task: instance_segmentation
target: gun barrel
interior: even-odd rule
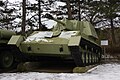
[[[65,25],[65,23],[61,21],[56,19],[57,18],[53,18],[53,20],[63,25],[64,27]]]
[[[49,19],[53,20],[63,25],[64,27],[65,25],[65,23],[55,18],[51,15],[50,14],[46,14],[45,17]]]

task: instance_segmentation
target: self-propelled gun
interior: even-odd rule
[[[50,15],[47,14],[46,16],[53,20],[57,22],[57,23],[53,28],[51,31],[34,31],[30,36],[26,37],[19,35],[13,35],[10,40],[9,39],[8,45],[12,45],[14,49],[14,54],[18,54],[20,55],[16,57],[18,57],[22,56],[22,60],[31,61],[36,61],[36,60],[41,62],[44,61],[56,61],[57,63],[57,60],[73,61],[76,65],[77,66],[85,66],[98,63],[99,61],[100,63],[101,55],[101,48],[97,42],[98,38],[98,37],[94,28],[90,23],[86,21],[70,20],[64,19],[61,21],[54,18]],[[18,59],[20,58],[16,58]]]

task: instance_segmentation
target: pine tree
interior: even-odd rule
[[[18,18],[18,15],[14,15],[14,13],[16,10],[14,7],[10,8],[11,4],[11,2],[10,4],[8,0],[4,1],[6,2],[1,2],[0,5],[1,3],[0,8],[1,6],[0,11],[0,18],[1,16],[0,21],[0,27],[3,28],[9,29],[13,29],[15,26],[13,23],[16,18],[17,16]]]
[[[118,19],[120,18],[119,12],[120,10],[120,1],[118,0],[104,0],[96,1],[90,0],[88,1],[84,1],[84,4],[82,8],[83,12],[82,12],[84,15],[83,14],[82,19],[90,21],[93,25],[98,26],[100,27],[102,24],[102,27],[107,27],[105,26],[111,27],[111,31],[112,43],[115,44],[116,44],[115,31],[114,33],[115,26],[119,26],[120,23]]]

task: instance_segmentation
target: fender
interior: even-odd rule
[[[75,37],[71,37],[69,41],[68,46],[79,46],[81,40],[81,36],[73,36]]]
[[[24,39],[24,37],[20,35],[13,35],[10,39],[8,43],[8,45],[16,45],[18,48],[20,45],[20,44]]]

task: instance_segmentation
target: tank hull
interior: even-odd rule
[[[41,62],[46,61],[56,61],[56,62],[60,60],[70,61],[72,60],[76,65],[77,66],[84,66],[99,63],[101,58],[102,51],[101,47],[97,44],[98,37],[93,26],[88,22],[84,21],[82,22],[74,20],[64,20],[65,23],[61,24],[62,23],[58,21],[57,25],[54,27],[52,31],[34,31],[31,35],[26,38],[24,36],[18,35],[12,36],[8,43],[10,45],[16,46],[18,52],[15,53],[18,53],[22,56],[20,57],[26,58],[27,61],[32,61],[37,60]]]
[[[15,34],[15,33],[11,31],[5,30],[0,29],[0,39],[8,39],[9,40],[13,34],[14,36]]]
[[[48,42],[40,41],[41,42],[37,41],[39,42],[34,41],[30,42],[24,42],[22,43],[20,48],[22,53],[29,55],[34,56],[34,58],[38,57],[38,60],[46,61],[51,60],[53,61],[53,59],[55,60],[60,59],[70,61],[75,62],[76,66],[83,66],[99,63],[101,58],[101,48],[98,44],[93,42],[89,40],[89,41],[83,37],[81,36],[76,36],[72,37],[68,39],[55,37],[56,38],[51,38],[51,43],[50,41],[49,43],[49,39],[45,39],[48,40]],[[34,59],[32,58],[31,58],[32,60]]]

